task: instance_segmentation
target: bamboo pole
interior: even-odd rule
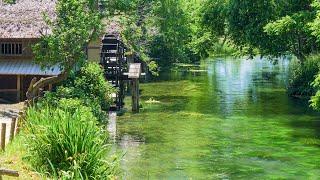
[[[0,147],[1,145],[1,150],[4,151],[5,149],[6,134],[6,123],[2,123],[1,128],[1,142]]]

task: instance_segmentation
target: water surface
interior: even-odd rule
[[[290,60],[281,60],[275,65],[267,60],[223,59],[215,59],[206,63],[204,72],[177,72],[163,73],[151,83],[141,85],[143,110],[140,114],[127,113],[117,121],[117,141],[119,148],[126,152],[121,165],[124,170],[124,178],[129,179],[282,179],[316,179],[320,177],[320,126],[319,115],[310,109],[306,101],[291,98],[287,96],[285,87],[287,87]]]

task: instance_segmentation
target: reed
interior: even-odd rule
[[[65,108],[62,107],[54,108],[48,106],[41,109],[29,108],[26,118],[28,123],[26,129],[27,132],[26,141],[28,152],[28,159],[36,170],[40,172],[45,173],[49,176],[58,178],[62,177],[65,179],[106,179],[112,177],[115,172],[115,162],[108,163],[106,159],[108,151],[108,146],[106,145],[107,133],[98,126],[96,117],[94,116],[89,108],[83,106],[79,106],[75,109]]]

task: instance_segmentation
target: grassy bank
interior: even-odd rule
[[[95,179],[115,179],[120,173],[118,167],[118,161],[117,157],[109,157],[108,134],[105,129],[105,125],[107,121],[107,114],[106,112],[111,102],[110,94],[115,90],[104,80],[103,71],[97,63],[87,63],[77,72],[59,86],[52,92],[48,92],[31,107],[27,108],[24,124],[17,139],[9,145],[6,151],[1,158],[4,164],[0,166],[20,171],[23,179]]]
[[[0,152],[0,167],[3,168],[8,169],[15,170],[19,172],[19,178],[17,178],[23,180],[26,179],[32,179],[36,180],[41,179],[41,174],[37,173],[25,159],[26,155],[26,150],[25,143],[23,137],[24,136],[20,134],[11,142],[6,146],[6,151],[4,152]],[[8,176],[3,177],[6,179],[18,179],[16,178],[11,178]]]

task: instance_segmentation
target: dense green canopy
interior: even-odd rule
[[[300,60],[304,60],[306,56],[318,50],[316,39],[313,35],[309,23],[315,19],[315,9],[311,5],[312,1],[308,0],[299,1],[293,0],[285,0],[281,1],[247,0],[248,1],[234,0],[227,1],[219,0],[208,0],[207,4],[204,8],[204,24],[208,25],[214,29],[211,31],[220,36],[226,34],[240,50],[249,50],[244,52],[248,54],[253,54],[254,49],[258,50],[258,54],[266,55],[279,56],[289,54],[296,55]]]

